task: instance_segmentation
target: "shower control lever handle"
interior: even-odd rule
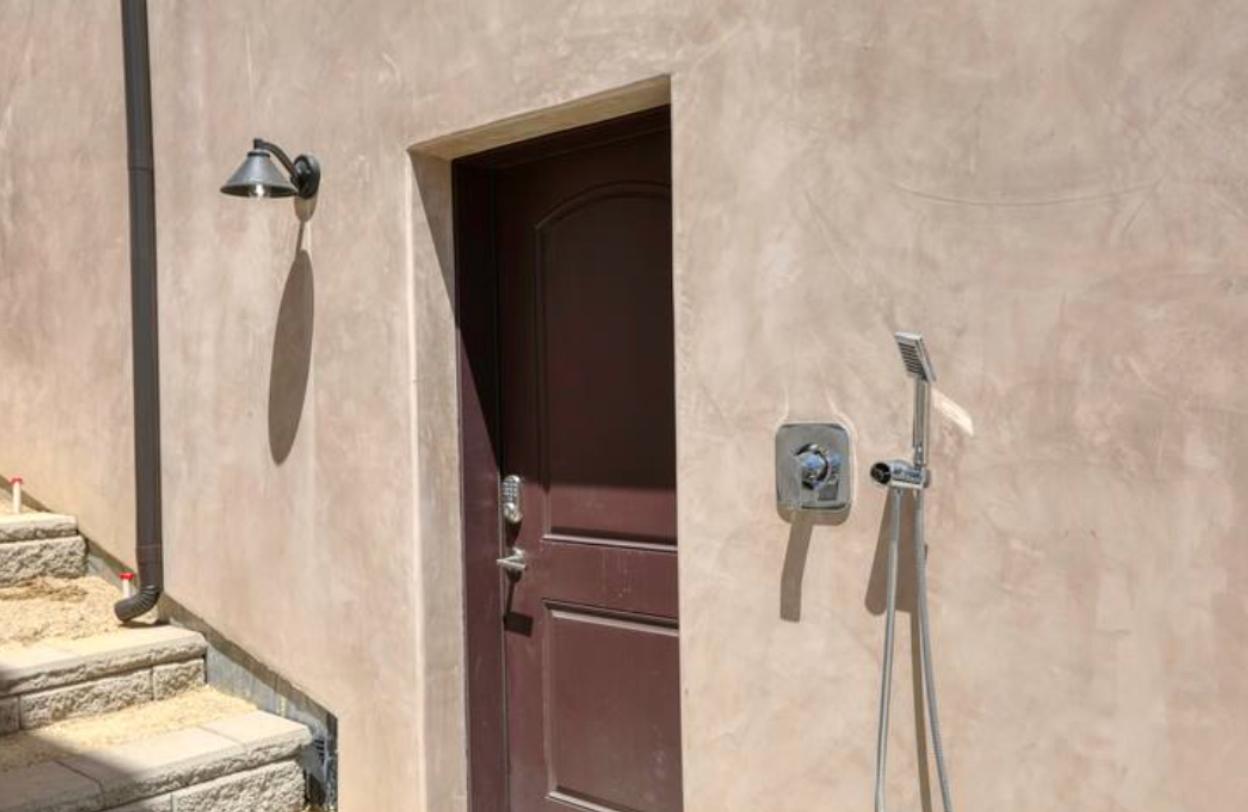
[[[815,488],[837,475],[837,469],[840,465],[835,465],[823,449],[815,445],[811,445],[802,449],[795,457],[795,461],[798,467],[799,477],[803,485],[808,488]]]

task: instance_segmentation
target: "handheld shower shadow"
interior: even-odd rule
[[[916,601],[922,665],[922,679],[926,694],[926,703],[944,810],[953,812],[939,721],[931,647],[926,578],[926,545],[924,539],[924,495],[931,482],[927,461],[930,417],[931,386],[936,377],[922,335],[898,331],[894,336],[906,373],[914,379],[914,410],[912,439],[913,460],[892,460],[877,462],[870,470],[871,478],[888,488],[891,505],[892,526],[888,558],[885,638],[881,680],[875,785],[875,812],[886,812],[885,785],[896,606],[898,559],[901,534],[902,497],[905,490],[914,490],[913,536],[915,559]]]

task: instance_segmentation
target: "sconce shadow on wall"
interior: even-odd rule
[[[268,402],[268,433],[271,455],[275,463],[282,464],[290,454],[297,436],[306,396],[310,372],[314,327],[315,295],[311,258],[301,243],[288,273],[281,299],[273,341]]]

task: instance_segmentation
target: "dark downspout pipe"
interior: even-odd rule
[[[133,596],[115,603],[114,612],[121,621],[130,621],[156,606],[163,589],[161,480],[156,236],[150,67],[146,0],[121,0],[128,154],[132,321],[136,523],[136,551],[141,589]]]

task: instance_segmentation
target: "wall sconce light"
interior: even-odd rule
[[[281,198],[295,196],[306,200],[316,196],[321,174],[319,163],[313,156],[304,154],[298,156],[292,161],[280,147],[257,137],[244,161],[221,188],[221,192],[228,195],[253,198]],[[290,178],[285,177],[272,162],[271,157],[276,157],[285,169]]]

